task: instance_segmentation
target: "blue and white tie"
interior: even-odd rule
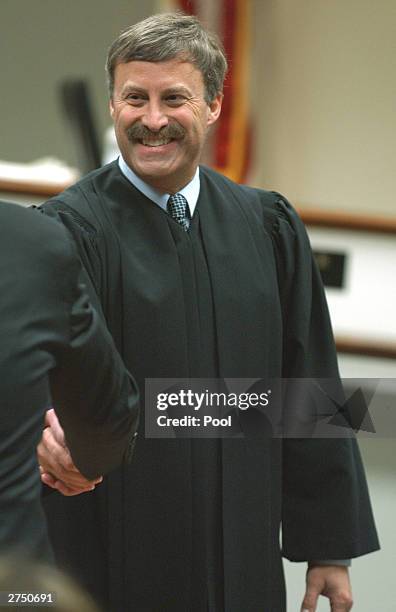
[[[189,220],[186,214],[187,210],[187,200],[181,193],[177,193],[170,196],[167,203],[167,207],[168,213],[176,222],[182,226],[185,231],[188,231],[189,227]]]

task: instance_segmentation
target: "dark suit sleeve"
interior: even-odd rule
[[[370,503],[364,471],[357,443],[351,430],[350,436],[339,439],[283,439],[283,501],[282,524],[283,555],[294,562],[314,559],[348,559],[376,550],[379,546]],[[291,206],[279,197],[277,222],[274,228],[274,241],[278,266],[279,287],[283,311],[284,331],[283,378],[318,378],[339,381],[336,353],[327,305],[321,280],[313,258],[304,226]]]
[[[65,248],[71,249],[68,263],[64,268],[63,288],[68,330],[68,338],[57,351],[56,360],[57,366],[51,373],[50,380],[53,403],[65,432],[66,440],[74,461],[82,473],[89,479],[105,473],[116,467],[125,459],[129,460],[134,443],[138,422],[138,392],[134,380],[128,373],[101,318],[91,305],[84,286],[78,279],[82,274],[81,268],[70,240],[65,234]]]

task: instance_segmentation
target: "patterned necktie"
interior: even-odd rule
[[[168,214],[179,224],[183,227],[186,232],[189,228],[189,221],[186,215],[187,209],[187,200],[181,193],[177,193],[170,196],[168,200],[167,205]]]

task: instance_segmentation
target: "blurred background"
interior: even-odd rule
[[[146,0],[142,3],[131,0],[0,0],[0,57],[2,81],[0,124],[0,198],[27,203],[42,201],[72,181],[92,163],[92,145],[99,151],[100,161],[114,157],[104,67],[107,47],[124,27],[155,12],[180,6],[195,11],[223,36],[232,71],[225,89],[226,101],[222,121],[208,144],[206,160],[236,180],[283,193],[302,213],[323,274],[339,351],[341,373],[346,377],[388,380],[384,394],[390,410],[395,410],[396,350],[395,308],[396,304],[396,4],[395,0],[298,0]],[[396,430],[361,440],[383,550],[353,562],[352,570],[357,612],[395,611],[393,585],[396,562],[396,532],[393,519],[396,511]],[[290,612],[299,610],[305,567],[286,563]],[[71,80],[82,80],[89,98],[73,98],[71,111],[64,87]],[[93,128],[83,133],[90,120]],[[323,601],[318,610],[328,610]]]
[[[243,0],[250,11],[250,116],[253,134],[250,182],[283,191],[295,204],[370,213],[395,214],[394,195],[396,191],[396,3],[392,0],[334,0],[330,2],[323,0]],[[87,79],[92,92],[98,132],[101,137],[110,124],[103,67],[108,46],[121,29],[166,5],[158,0],[139,2],[132,0],[68,0],[1,0],[0,41],[0,57],[2,77],[0,159],[25,162],[52,155],[72,165],[76,164],[75,148],[62,116],[57,88],[65,78],[79,76]]]

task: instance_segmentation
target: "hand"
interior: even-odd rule
[[[301,609],[301,612],[315,612],[319,595],[322,595],[329,598],[331,612],[349,612],[353,605],[351,586],[349,576],[348,568],[343,566],[329,565],[318,566],[311,566],[307,572],[306,582],[307,586],[306,591]]]
[[[59,423],[55,410],[51,409],[47,411],[45,419],[45,428],[43,432],[42,438],[37,448],[38,459],[39,463],[42,482],[47,485],[57,490],[66,496],[73,496],[85,492],[93,490],[97,484],[103,480],[103,476],[93,480],[88,480],[79,472],[74,463],[66,444],[63,430]]]

